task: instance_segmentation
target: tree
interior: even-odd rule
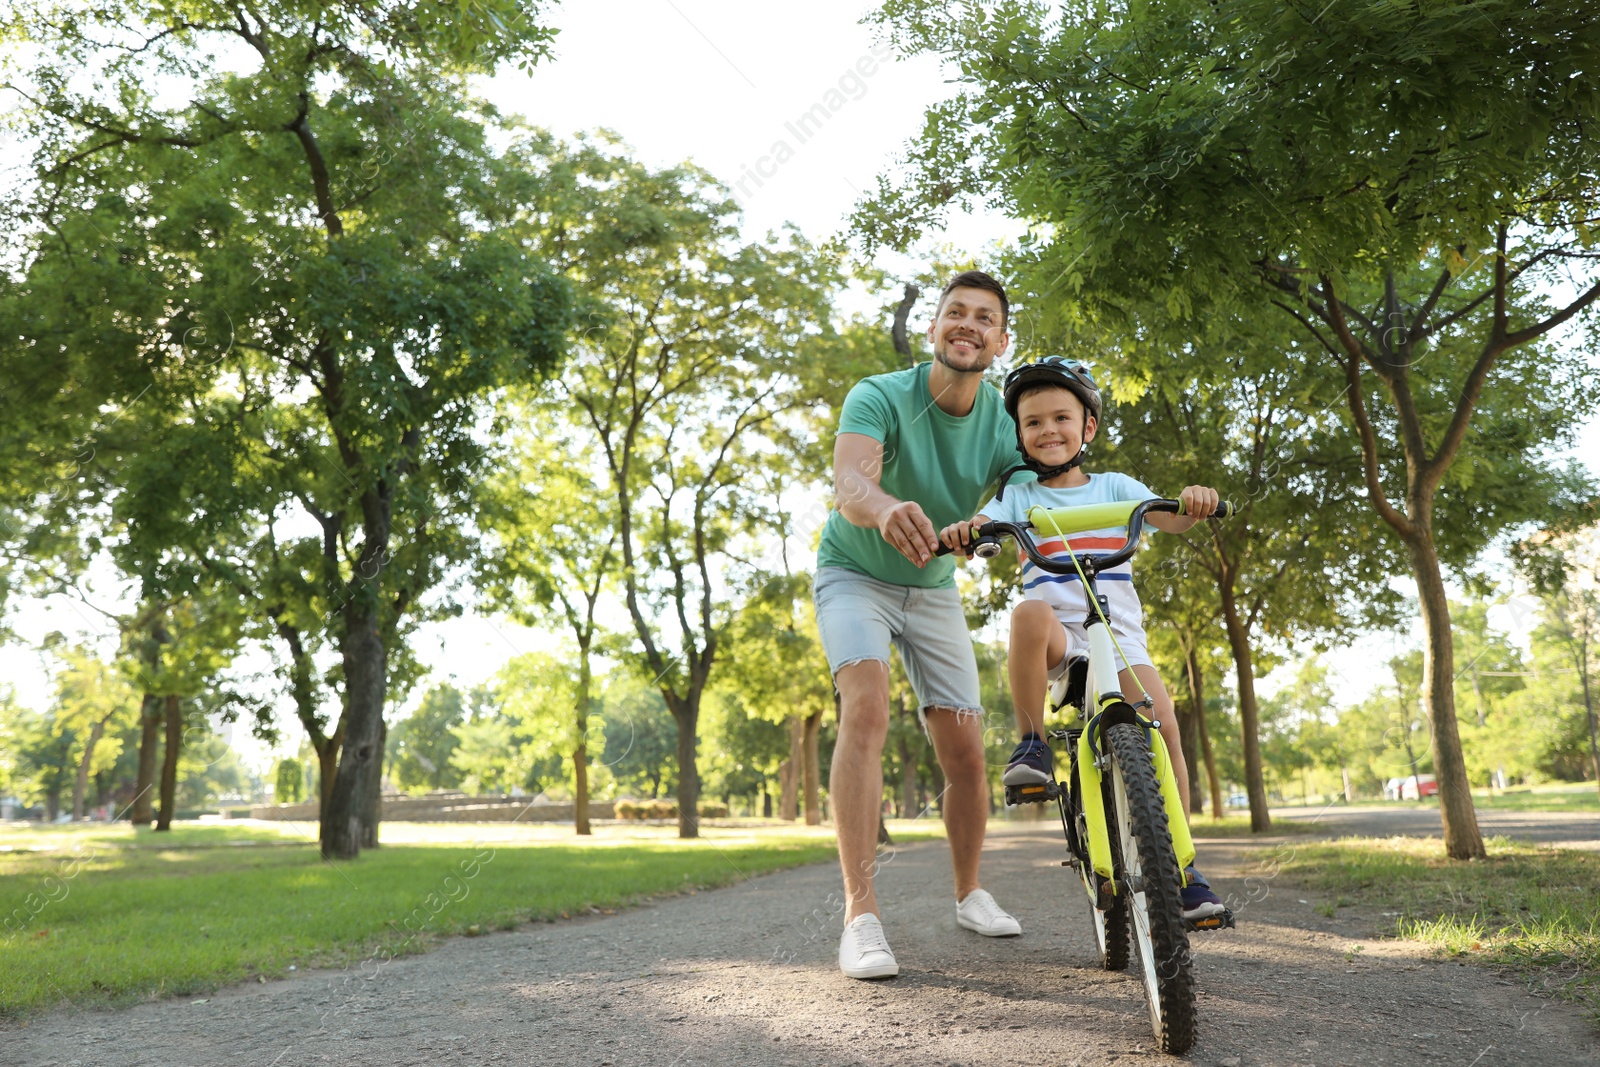
[[[1577,678],[1596,782],[1600,785],[1600,725],[1597,721],[1596,701],[1600,698],[1596,661],[1600,658],[1600,535],[1594,526],[1576,531],[1559,532],[1547,531],[1518,546],[1517,554],[1544,602],[1544,619],[1538,637],[1559,649]]]
[[[389,733],[388,767],[396,784],[401,790],[420,791],[456,788],[461,783],[462,774],[450,761],[459,742],[454,730],[465,722],[469,712],[469,698],[452,684],[432,686],[424,695],[416,710],[407,718],[399,721]],[[487,693],[473,693],[470,703],[475,709],[487,703]]]
[[[821,720],[834,707],[831,677],[810,606],[808,574],[775,574],[750,591],[728,627],[716,684],[747,718],[780,726],[787,741],[787,760],[776,769],[780,776],[780,817],[791,818],[789,803],[801,797],[808,826],[821,823],[819,746]],[[774,734],[752,729],[749,739],[763,746]],[[772,535],[781,538],[787,530],[779,528]]]
[[[57,678],[57,693],[52,713],[54,731],[72,734],[74,738],[77,765],[72,795],[73,820],[83,820],[90,776],[93,770],[115,764],[121,749],[120,739],[114,736],[101,743],[109,727],[133,721],[134,696],[123,679],[85,648],[62,652],[66,664]]]
[[[590,835],[589,794],[589,722],[595,714],[593,656],[602,634],[596,617],[603,593],[616,585],[617,525],[608,495],[601,488],[606,474],[584,450],[564,409],[571,403],[557,391],[530,402],[520,423],[542,427],[540,434],[521,437],[514,449],[515,461],[492,480],[480,521],[497,538],[495,548],[485,555],[482,567],[485,600],[492,606],[508,609],[515,621],[536,626],[552,611],[577,645],[577,666],[569,754],[573,768],[575,834]]]
[[[8,281],[7,359],[38,360],[38,351],[94,352],[98,379],[67,366],[39,389],[91,391],[125,409],[149,389],[159,405],[193,397],[210,412],[210,427],[239,426],[201,481],[236,486],[269,514],[295,503],[320,531],[289,546],[314,592],[293,624],[328,630],[343,692],[338,761],[322,807],[323,853],[346,859],[377,843],[378,786],[395,646],[452,559],[464,557],[474,476],[485,460],[483,409],[491,394],[553,367],[562,348],[568,290],[536,259],[518,217],[538,177],[491,144],[487,127],[504,123],[461,91],[463,78],[509,60],[529,65],[545,55],[553,32],[532,22],[538,9],[505,0],[476,2],[469,15],[448,4],[314,2],[290,9],[219,0],[161,7],[119,0],[86,18],[70,3],[30,5],[5,18],[7,42],[28,42],[7,83],[21,98],[19,129],[35,145],[36,188],[13,209],[27,244],[20,280]],[[167,493],[166,518],[192,536],[173,543],[193,547],[235,514],[211,495]],[[253,57],[236,71],[217,71],[210,55],[231,48]],[[221,352],[202,359],[176,341],[200,332]],[[166,488],[183,488],[188,472],[174,472]]]
[[[1600,46],[1592,14],[1576,5],[1475,4],[1472,18],[1449,6],[1338,4],[1321,11],[1257,0],[1216,4],[1199,0],[1122,10],[1079,7],[1047,22],[1043,9],[1017,3],[952,21],[930,0],[897,0],[881,14],[904,48],[948,55],[970,89],[932,110],[902,188],[888,187],[858,222],[868,236],[900,239],[962,196],[981,195],[1031,222],[1038,237],[1024,247],[1034,294],[1054,294],[1060,323],[1120,335],[1132,357],[1176,350],[1182,337],[1247,328],[1274,307],[1325,354],[1324,402],[1341,408],[1347,435],[1362,462],[1368,504],[1403,546],[1419,591],[1426,634],[1424,691],[1439,774],[1445,849],[1454,859],[1483,856],[1455,721],[1453,648],[1442,566],[1465,563],[1499,529],[1549,513],[1551,497],[1583,491],[1573,470],[1551,469],[1541,454],[1567,440],[1579,412],[1592,408],[1597,385],[1581,349],[1551,343],[1600,297],[1590,225],[1600,147],[1582,133],[1600,101],[1600,88],[1585,78]]]
[[[750,488],[750,472],[786,459],[758,436],[806,401],[794,390],[794,369],[823,358],[831,337],[830,300],[838,281],[834,261],[792,232],[758,244],[737,244],[732,204],[705,174],[686,167],[654,172],[613,155],[585,161],[584,215],[548,207],[562,227],[554,243],[588,300],[582,311],[583,331],[562,384],[586,437],[602,458],[616,517],[622,595],[633,631],[637,667],[659,690],[677,726],[679,834],[698,837],[697,725],[702,702],[730,615],[725,589],[751,577],[735,551],[765,503]]]
[[[1208,575],[1215,590],[1214,609],[1226,635],[1237,681],[1245,776],[1253,831],[1269,829],[1255,682],[1259,645],[1324,641],[1391,618],[1399,599],[1386,580],[1399,561],[1390,543],[1368,523],[1357,521],[1359,472],[1337,439],[1337,419],[1324,413],[1306,414],[1301,403],[1317,384],[1303,347],[1289,337],[1263,351],[1212,351],[1195,346],[1209,372],[1178,381],[1153,381],[1134,403],[1117,405],[1105,421],[1112,468],[1129,470],[1170,497],[1188,483],[1215,486],[1240,509],[1234,519],[1214,521],[1179,537],[1187,551],[1159,558],[1162,571],[1195,567]],[[1168,613],[1160,577],[1153,588],[1146,583],[1149,568],[1139,567],[1152,621],[1160,625]],[[1185,658],[1185,675],[1201,667]]]
[[[305,795],[305,781],[304,770],[299,760],[292,758],[283,758],[278,761],[274,776],[274,803],[287,805],[300,803]]]
[[[653,799],[675,789],[674,757],[676,725],[658,689],[633,670],[621,666],[604,678],[601,693],[601,711],[605,739],[600,758],[620,789],[646,794]]]
[[[502,717],[512,726],[512,754],[519,782],[532,785],[536,776],[543,783],[558,784],[568,778],[563,767],[570,766],[574,795],[580,782],[587,791],[587,754],[581,763],[569,761],[571,753],[593,736],[603,750],[604,736],[602,723],[595,720],[587,700],[582,704],[588,714],[580,721],[574,719],[573,712],[579,705],[576,694],[585,672],[580,665],[575,671],[570,654],[528,653],[511,658],[496,676],[495,693]]]

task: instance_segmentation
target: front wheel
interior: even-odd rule
[[[1106,971],[1123,971],[1128,967],[1130,946],[1128,895],[1120,892],[1111,898],[1110,906],[1102,909],[1098,906],[1100,878],[1093,869],[1085,847],[1077,866],[1088,898],[1102,966]],[[1117,817],[1110,793],[1109,782],[1103,782],[1102,789],[1105,799],[1105,814],[1108,834],[1113,856],[1113,870],[1120,870],[1124,867],[1119,857],[1120,839],[1117,830]],[[1086,828],[1079,817],[1079,841],[1086,840]]]
[[[1182,1055],[1194,1044],[1197,1010],[1190,949],[1183,922],[1180,876],[1146,731],[1141,727],[1122,722],[1106,731],[1112,758],[1111,782],[1116,814],[1113,840],[1119,841],[1125,887],[1131,916],[1130,930],[1155,1034],[1164,1052]]]

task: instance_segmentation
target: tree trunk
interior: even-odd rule
[[[97,720],[92,725],[77,770],[73,796],[73,821],[82,821],[85,816],[85,805],[90,766],[94,751],[104,733],[105,720]]]
[[[1199,744],[1205,768],[1211,800],[1212,817],[1219,820],[1225,817],[1220,778],[1208,732],[1204,691],[1204,679],[1196,659],[1193,669],[1192,691],[1195,696],[1194,714]],[[1191,781],[1196,776],[1191,768]]]
[[[160,744],[162,716],[161,697],[147,692],[143,698],[140,717],[142,726],[137,768],[136,791],[131,810],[130,821],[135,825],[149,825],[154,819],[154,794],[156,783],[158,752]]]
[[[1586,598],[1583,603],[1584,633],[1578,648],[1578,672],[1580,677],[1591,745],[1591,756],[1596,778],[1597,788],[1600,788],[1600,744],[1597,740],[1596,714],[1594,707],[1591,675],[1589,667],[1589,648],[1592,630],[1592,606]]]
[[[175,793],[178,763],[182,742],[183,727],[180,700],[177,695],[167,695],[165,699],[165,750],[160,779],[160,810],[155,829],[159,831],[169,831],[175,812]]]
[[[1254,687],[1253,658],[1248,635],[1239,614],[1231,586],[1231,578],[1219,581],[1219,592],[1237,676],[1242,738],[1247,791],[1253,832],[1266,832],[1271,826],[1264,783],[1259,738],[1259,714]]]
[[[1194,814],[1202,813],[1204,804],[1204,788],[1198,770],[1200,762],[1199,735],[1199,718],[1203,710],[1200,673],[1198,658],[1191,635],[1186,635],[1185,648],[1185,670],[1189,696],[1186,711],[1182,702],[1174,701],[1174,709],[1179,725],[1182,751],[1189,773],[1190,795],[1187,799],[1189,813]]]
[[[1453,641],[1447,596],[1427,519],[1415,520],[1421,535],[1415,543],[1407,543],[1417,581],[1425,639],[1422,688],[1424,707],[1433,728],[1431,741],[1438,786],[1446,854],[1455,859],[1484,858],[1486,854],[1477,822],[1458,731],[1453,688],[1454,666]]]
[[[342,729],[334,738],[325,740],[322,748],[317,752],[318,768],[319,842],[321,839],[321,813],[326,812],[329,808],[333,786],[337,776],[338,761],[342,748]]]
[[[915,818],[919,812],[918,801],[918,777],[917,773],[921,752],[920,743],[913,750],[912,739],[912,730],[905,721],[905,709],[903,700],[897,693],[896,698],[898,717],[902,725],[897,742],[898,754],[901,764],[901,775],[899,809],[899,818]]]
[[[789,821],[797,820],[799,812],[798,801],[802,761],[803,726],[799,715],[789,717],[787,722],[790,744],[789,757],[779,767],[780,785],[779,819]]]
[[[590,712],[591,671],[588,646],[582,646],[580,650],[579,679],[575,722],[577,742],[572,755],[574,771],[574,799],[575,833],[579,835],[591,835],[589,793],[587,770],[587,722]]]
[[[678,789],[679,835],[681,839],[699,838],[698,800],[700,789],[697,762],[697,735],[698,701],[692,697],[672,709],[677,728],[677,754],[679,773]]]
[[[386,751],[387,725],[381,716],[378,720],[378,737],[376,743],[376,757],[368,767],[363,785],[362,804],[362,849],[379,847],[378,830],[381,819],[383,762]]]
[[[386,650],[379,631],[376,607],[368,590],[357,589],[345,607],[346,626],[342,646],[345,681],[344,742],[327,800],[321,811],[322,856],[328,859],[351,859],[358,856],[365,840],[375,840],[376,826],[368,834],[365,821],[372,814],[366,802],[368,787],[377,788],[368,776],[381,774],[382,717],[386,692]]]
[[[822,714],[820,709],[805,718],[803,725],[803,744],[802,748],[803,766],[803,780],[806,824],[810,826],[820,825],[822,821],[820,798],[819,739]]]

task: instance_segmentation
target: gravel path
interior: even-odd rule
[[[1086,902],[1059,862],[1063,848],[1047,823],[996,826],[985,857],[985,883],[1023,923],[1024,937],[986,940],[954,925],[947,850],[938,842],[900,848],[879,875],[887,932],[903,967],[900,979],[870,984],[843,978],[836,970],[838,876],[831,864],[799,869],[626,912],[449,942],[429,955],[345,972],[322,973],[115,1012],[63,1009],[0,1032],[0,1064],[139,1066],[516,1064],[655,1067],[865,1064],[1133,1065],[1172,1062],[1155,1051],[1140,990],[1130,977],[1096,971]],[[1239,902],[1240,929],[1196,937],[1202,1022],[1191,1063],[1224,1067],[1267,1065],[1594,1065],[1600,1058],[1597,1035],[1576,1010],[1484,969],[1433,960],[1415,946],[1371,939],[1378,917],[1343,908],[1337,920],[1322,919],[1304,892],[1263,877],[1242,878],[1237,863],[1246,845],[1202,844],[1202,854],[1218,891]]]

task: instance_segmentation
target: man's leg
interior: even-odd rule
[[[834,677],[840,696],[838,733],[831,766],[830,791],[847,903],[844,919],[846,925],[861,914],[878,914],[873,881],[882,790],[882,751],[889,723],[889,687],[888,664],[877,660],[865,660],[842,667]]]
[[[941,805],[953,862],[956,898],[958,902],[979,887],[980,856],[986,830],[989,800],[985,753],[980,716],[973,712],[936,707],[927,709],[926,720],[937,758],[947,782]]]

